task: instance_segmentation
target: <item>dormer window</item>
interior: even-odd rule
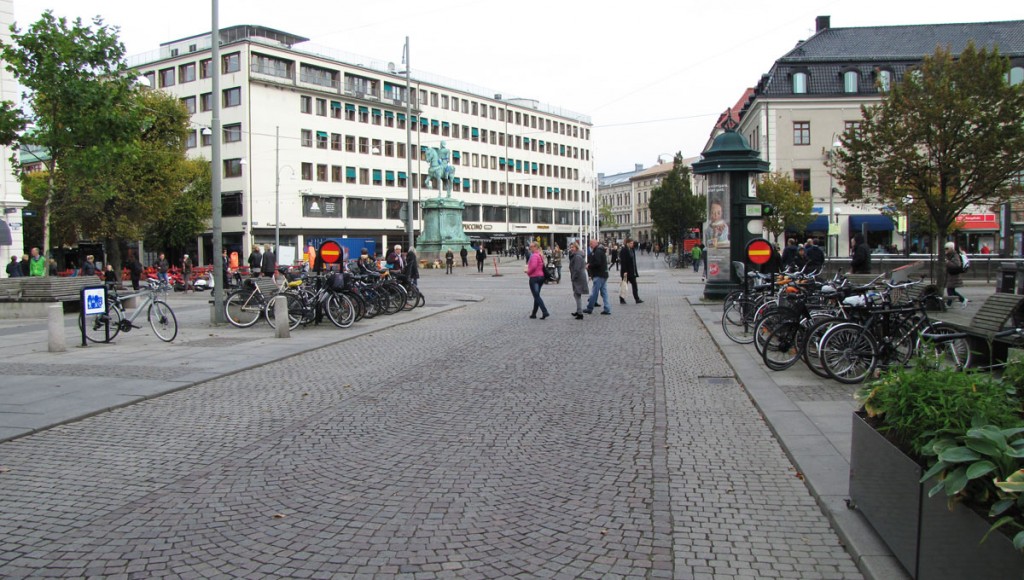
[[[797,72],[792,74],[793,92],[795,94],[803,94],[807,93],[807,86],[808,76],[806,72]]]
[[[1016,66],[1011,68],[1009,73],[1008,80],[1009,85],[1013,86],[1021,84],[1024,80],[1024,67]]]
[[[857,93],[858,91],[859,76],[858,72],[854,70],[843,72],[843,79],[844,93]]]
[[[881,92],[886,92],[890,91],[892,83],[892,71],[879,69],[877,72],[877,80],[878,90]]]

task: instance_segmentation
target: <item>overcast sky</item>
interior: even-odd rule
[[[1024,19],[1024,3],[995,0],[912,2],[889,0],[813,0],[699,2],[674,0],[635,0],[623,3],[561,0],[431,0],[427,2],[404,0],[341,1],[337,0],[219,0],[220,27],[242,24],[263,25],[309,38],[312,43],[399,64],[406,35],[410,37],[413,70],[441,75],[512,97],[530,98],[592,117],[596,172],[611,174],[632,170],[636,162],[651,167],[659,157],[680,151],[687,157],[699,154],[719,113],[730,107],[795,43],[813,34],[816,15],[830,15],[833,27],[1011,20]],[[108,25],[118,26],[129,55],[156,50],[161,43],[210,30],[212,0],[153,2],[146,0],[15,0],[15,20],[23,30],[49,8],[58,16],[89,19],[100,14]]]

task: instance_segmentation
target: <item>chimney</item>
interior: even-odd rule
[[[635,163],[635,171],[639,172],[640,171],[644,169],[644,168],[643,164],[639,163]]]
[[[830,16],[826,15],[816,17],[816,33],[819,33],[829,28],[830,28]]]
[[[599,181],[604,180],[605,176],[606,175],[602,172],[599,172],[597,175]]]

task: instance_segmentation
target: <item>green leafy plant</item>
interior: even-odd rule
[[[897,445],[902,446],[913,454],[923,455],[925,446],[936,437],[944,435],[958,436],[966,433],[975,422],[1009,426],[1024,425],[1020,415],[1020,406],[1013,390],[991,376],[968,372],[955,372],[938,368],[924,356],[920,356],[910,368],[896,368],[857,392],[856,396],[868,417],[874,419],[875,427]]]
[[[1017,550],[1024,549],[1024,456],[1024,427],[1001,428],[991,424],[970,428],[965,435],[956,436],[945,434],[936,437],[925,446],[923,454],[936,458],[936,462],[921,477],[922,484],[936,475],[940,480],[929,492],[929,497],[945,491],[950,503],[962,501],[975,505],[989,507],[988,516],[997,519],[982,540],[986,539],[991,532],[1005,525],[1012,525],[1019,530],[1012,540]]]

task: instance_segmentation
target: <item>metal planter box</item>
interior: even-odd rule
[[[862,513],[911,576],[919,580],[978,578],[1024,579],[1024,558],[1004,535],[994,532],[985,542],[979,543],[990,526],[986,519],[960,504],[949,510],[945,495],[927,498],[927,491],[937,483],[934,479],[924,484],[919,483],[922,468],[868,424],[861,415],[854,413],[853,418],[851,455],[850,494],[854,506]]]

